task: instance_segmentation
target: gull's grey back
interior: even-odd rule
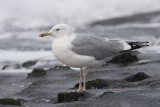
[[[72,41],[73,46],[72,51],[73,51],[80,55],[92,56],[95,57],[96,60],[102,60],[115,55],[119,53],[119,52],[123,50],[123,44],[121,42],[114,40],[107,40],[104,38],[96,36],[80,34],[76,34],[76,38]]]

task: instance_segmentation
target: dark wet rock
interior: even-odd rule
[[[104,87],[108,87],[108,84],[105,80],[101,79],[98,79],[94,80],[86,82],[86,88],[89,89],[94,89],[92,88],[97,89],[102,89]]]
[[[125,16],[119,17],[108,19],[97,21],[90,24],[90,26],[102,25],[103,26],[117,25],[129,23],[148,23],[153,21],[153,18],[159,17],[160,15],[160,11],[155,11],[157,12],[142,13],[137,14],[135,15]]]
[[[47,74],[47,72],[43,69],[33,69],[33,71],[32,72],[28,74],[27,78],[41,77],[45,77]]]
[[[55,69],[70,69],[70,67],[68,66],[55,66]]]
[[[101,79],[95,79],[97,80],[93,80],[86,82],[86,89],[96,89],[111,88],[119,88],[128,87],[126,86],[127,82],[123,80],[115,80]],[[79,83],[77,83],[74,87],[74,89],[78,89],[79,85]],[[83,87],[83,83],[82,81],[82,85]]]
[[[87,98],[90,94],[86,92],[68,92],[70,93],[64,92],[60,92],[62,93],[58,93],[58,103],[66,102],[77,101],[87,99]]]
[[[18,64],[13,64],[9,65],[6,65],[2,67],[2,70],[9,69],[20,69],[20,65]]]
[[[27,61],[23,63],[22,66],[23,67],[27,67],[25,68],[30,67],[36,64],[38,62],[36,61]]]
[[[123,64],[131,63],[135,62],[139,60],[137,56],[135,55],[130,54],[132,53],[126,53],[119,55],[111,59],[113,60],[109,61],[109,63]]]
[[[108,87],[108,82],[107,84],[106,80],[102,79],[95,79],[97,80],[93,80],[86,82],[86,89],[101,89],[105,87]],[[79,83],[77,83],[74,87],[76,90],[79,86]],[[83,83],[82,81],[82,85],[83,87]]]
[[[4,99],[0,99],[0,104],[8,105],[12,105],[21,106],[21,104],[19,100],[17,100],[10,98],[2,98]]]
[[[140,72],[136,74],[128,77],[127,79],[126,77],[126,81],[131,82],[135,82],[143,80],[148,78],[150,77],[146,74],[142,72]]]

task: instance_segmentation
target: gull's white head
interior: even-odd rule
[[[39,35],[41,37],[48,36],[52,36],[56,38],[58,38],[64,36],[68,36],[73,34],[73,28],[70,26],[66,24],[59,24],[54,26],[53,27],[49,32],[46,32]]]

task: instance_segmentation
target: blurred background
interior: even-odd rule
[[[51,49],[52,37],[39,38],[38,35],[43,32],[49,31],[55,24],[62,23],[70,24],[71,26],[75,27],[75,31],[79,33],[88,33],[115,39],[135,40],[140,41],[150,41],[151,46],[140,50],[138,50],[144,54],[139,56],[143,60],[152,60],[150,61],[160,60],[160,4],[160,0],[93,0],[34,0],[0,0],[0,68],[0,72],[30,72],[30,69],[39,67],[42,68],[50,68],[56,65],[61,65],[61,63],[55,59],[52,53]]]

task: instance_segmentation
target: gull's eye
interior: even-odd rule
[[[56,31],[59,31],[61,29],[56,29]]]

